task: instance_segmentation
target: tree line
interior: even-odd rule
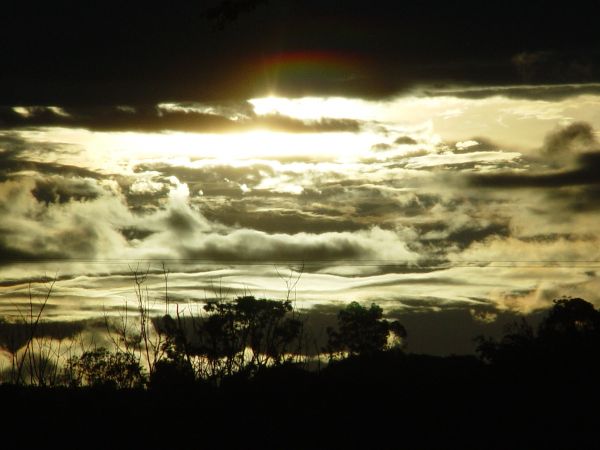
[[[246,295],[229,300],[221,299],[206,302],[198,314],[182,313],[177,305],[173,314],[153,315],[150,297],[144,286],[146,276],[136,273],[134,277],[137,303],[131,309],[127,304],[117,319],[105,317],[105,333],[111,345],[88,344],[67,335],[49,337],[48,323],[43,321],[43,315],[52,291],[53,283],[39,304],[34,303],[31,295],[28,311],[15,322],[0,321],[0,349],[8,358],[8,365],[1,374],[3,383],[14,385],[131,388],[158,387],[166,385],[189,386],[197,382],[220,385],[223,379],[234,376],[248,378],[265,369],[287,365],[306,366],[314,359],[332,361],[354,356],[370,354],[401,345],[407,334],[400,322],[384,320],[382,308],[373,303],[369,308],[352,301],[337,316],[338,327],[327,327],[327,346],[310,350],[310,337],[306,334],[305,319],[293,307],[291,300],[272,300]],[[170,303],[166,292],[165,303]]]
[[[74,339],[49,339],[43,330],[50,325],[42,320],[42,315],[51,292],[51,288],[41,303],[15,323],[0,321],[0,348],[8,357],[8,365],[2,372],[4,384],[18,385],[116,388],[114,389],[188,387],[201,383],[219,387],[227,379],[251,379],[262,372],[280,367],[294,367],[303,369],[323,363],[331,366],[354,360],[365,360],[384,354],[401,357],[408,334],[401,322],[384,319],[382,308],[374,303],[367,307],[353,301],[337,312],[337,326],[326,328],[327,345],[309,350],[311,337],[306,333],[305,320],[294,308],[291,300],[272,300],[245,295],[229,300],[222,299],[205,302],[201,314],[183,314],[177,305],[175,312],[153,317],[147,290],[143,289],[144,278],[136,276],[136,305],[132,314],[128,309],[116,320],[105,319],[106,330],[111,346],[81,345],[79,350],[73,348]],[[519,371],[545,371],[556,367],[557,363],[593,369],[598,365],[597,358],[591,356],[600,349],[600,313],[591,303],[579,298],[563,298],[557,300],[536,329],[524,319],[509,325],[500,341],[484,336],[476,337],[478,362],[504,372]]]
[[[300,315],[289,300],[278,301],[247,296],[206,302],[197,314],[184,314],[176,307],[156,317],[143,288],[137,303],[113,320],[106,320],[109,345],[71,348],[72,334],[51,329],[52,323],[41,320],[43,301],[22,316],[20,323],[0,323],[0,345],[9,358],[0,389],[0,399],[7,414],[5,441],[9,448],[31,448],[44,445],[48,437],[69,426],[60,438],[76,448],[111,448],[118,446],[137,448],[333,448],[532,449],[597,448],[598,413],[594,407],[600,400],[596,382],[600,373],[600,313],[591,303],[579,298],[557,298],[536,327],[525,318],[509,325],[501,338],[477,337],[477,354],[441,357],[408,353],[404,345],[408,335],[402,324],[385,319],[381,306],[350,303],[337,312],[335,325],[323,330],[326,338],[322,347],[308,351],[311,343],[304,316]]]

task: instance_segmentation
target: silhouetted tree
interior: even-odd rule
[[[338,330],[327,327],[328,339],[328,349],[331,355],[341,352],[346,352],[350,355],[361,355],[372,354],[384,350],[391,334],[403,340],[407,335],[406,330],[398,321],[390,322],[383,319],[383,309],[374,303],[368,308],[361,306],[358,302],[353,302],[338,312]]]
[[[592,304],[580,298],[562,298],[554,300],[554,305],[548,315],[540,325],[538,331],[539,337],[543,339],[549,339],[558,338],[562,339],[569,338],[597,338],[600,331],[600,312],[594,308]]]
[[[516,366],[531,360],[532,356],[537,353],[537,342],[534,328],[523,318],[520,320],[512,323],[506,326],[504,335],[500,341],[489,337],[479,336],[475,338],[477,345],[477,352],[480,358],[487,362],[495,364]]]
[[[71,377],[70,384],[75,387],[80,386],[106,387],[122,389],[125,388],[139,388],[143,387],[146,381],[144,371],[137,359],[132,354],[118,351],[110,352],[104,348],[99,348],[85,352],[79,356],[72,357],[68,362],[68,370]]]
[[[596,310],[592,304],[580,298],[562,298],[554,300],[553,306],[535,330],[524,318],[508,327],[504,335],[499,341],[490,338],[478,337],[477,352],[482,359],[492,364],[518,372],[525,368],[537,371],[551,371],[555,373],[575,373],[585,367],[587,371],[598,367],[597,353],[600,348],[600,312]]]
[[[292,305],[290,300],[282,301],[260,299],[250,296],[243,296],[231,301],[216,301],[207,303],[204,307],[207,316],[192,321],[192,326],[188,328],[181,318],[174,319],[168,315],[161,320],[160,326],[166,337],[164,344],[165,353],[172,362],[181,365],[184,361],[196,368],[196,372],[214,379],[218,379],[238,373],[255,373],[259,368],[285,363],[296,353],[303,322],[292,316]]]

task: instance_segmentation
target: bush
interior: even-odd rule
[[[91,351],[87,351],[79,356],[73,357],[69,360],[67,369],[70,375],[70,384],[75,387],[80,386],[104,387],[117,389],[132,388],[140,388],[144,386],[146,382],[145,373],[138,360],[131,354],[117,351],[112,353],[104,348],[98,348]]]

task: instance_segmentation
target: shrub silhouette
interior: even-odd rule
[[[151,389],[159,390],[186,389],[191,387],[195,381],[195,376],[193,368],[185,359],[182,358],[177,360],[161,359],[155,365],[154,371],[150,374],[149,385]]]
[[[344,351],[350,355],[367,355],[379,352],[385,349],[391,334],[401,339],[406,338],[407,334],[405,329],[398,321],[390,322],[382,319],[383,313],[382,308],[374,303],[368,308],[361,306],[358,302],[353,302],[338,312],[338,331],[330,327],[326,330],[328,334],[328,349],[331,355]]]
[[[110,352],[104,348],[98,348],[93,350],[84,352],[79,356],[72,357],[68,363],[68,371],[71,376],[70,384],[74,387],[83,386],[101,387],[122,389],[127,388],[139,388],[143,387],[146,381],[144,372],[138,361],[132,354],[118,351],[114,352]]]

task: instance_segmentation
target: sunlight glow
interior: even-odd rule
[[[366,120],[374,115],[378,107],[377,103],[358,99],[335,97],[320,98],[318,97],[307,97],[294,99],[271,96],[269,97],[252,99],[248,101],[253,105],[255,113],[259,115],[274,114],[279,114],[292,117],[303,120],[316,120],[324,118],[349,119]]]
[[[94,168],[102,167],[103,171],[111,173],[124,171],[130,173],[140,164],[166,163],[184,166],[190,166],[201,161],[209,161],[213,163],[234,165],[250,161],[263,160],[284,161],[291,162],[295,159],[305,162],[312,162],[334,161],[342,163],[350,163],[355,162],[369,155],[370,147],[381,139],[376,133],[368,131],[360,133],[340,132],[299,134],[261,130],[238,133],[216,134],[201,134],[180,132],[156,133],[91,132],[83,129],[53,129],[29,131],[23,133],[24,137],[33,140],[39,139],[65,146],[65,151],[58,156],[50,152],[37,152],[27,155],[33,160]]]
[[[375,137],[367,133],[358,135],[351,133],[309,133],[301,135],[260,130],[242,133],[214,134],[174,133],[157,135],[153,134],[118,134],[113,137],[120,147],[126,148],[135,155],[139,155],[140,159],[158,158],[164,160],[179,157],[189,158],[191,161],[209,159],[231,164],[237,161],[260,159],[273,159],[297,157],[315,158],[316,162],[326,156],[341,160],[353,160],[362,156],[368,149]]]

